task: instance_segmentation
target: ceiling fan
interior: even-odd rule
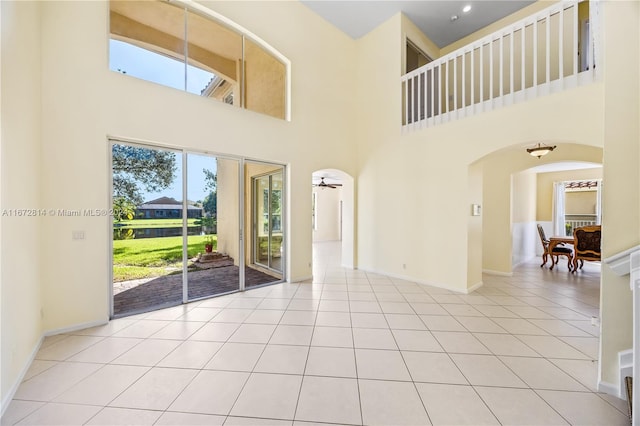
[[[324,181],[324,177],[321,177],[321,180],[319,184],[317,184],[313,185],[318,187],[325,188],[330,188],[334,189],[338,187],[339,186],[343,186],[340,184],[328,184]]]

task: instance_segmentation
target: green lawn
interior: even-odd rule
[[[114,282],[143,278],[159,276],[182,271],[182,236],[176,237],[150,238],[139,239],[119,240],[113,240],[113,266]],[[205,236],[188,236],[188,257],[192,258],[197,254],[205,251],[204,244]],[[217,244],[217,236],[213,235],[215,251]]]
[[[182,218],[177,218],[175,219],[137,219],[118,222],[114,222],[114,225],[125,228],[167,228],[182,227]],[[187,221],[188,226],[197,226],[202,224],[202,219],[189,218]]]

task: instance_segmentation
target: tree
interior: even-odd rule
[[[203,207],[205,212],[210,214],[212,216],[216,216],[217,212],[217,194],[215,191],[211,191],[205,198],[203,202]]]
[[[134,219],[135,211],[135,205],[128,200],[124,197],[115,197],[113,200],[114,219],[116,222],[120,222],[123,220],[130,220]]]
[[[205,174],[205,188],[208,189],[213,192],[217,192],[217,174],[207,169],[203,169],[203,173]]]
[[[135,205],[140,205],[143,201],[142,188],[149,192],[157,192],[166,189],[173,183],[177,169],[175,153],[125,145],[113,145],[112,153],[113,163],[113,192],[114,200],[120,197]]]
[[[205,176],[205,189],[208,189],[210,192],[205,197],[203,204],[204,211],[215,217],[217,213],[217,174],[207,169],[202,169]]]

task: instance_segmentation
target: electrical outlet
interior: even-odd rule
[[[403,269],[406,269],[406,264],[403,263],[402,266]]]
[[[75,240],[83,240],[85,239],[85,235],[84,231],[72,231],[72,239]]]

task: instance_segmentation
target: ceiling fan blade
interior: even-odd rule
[[[324,181],[324,177],[321,177],[321,179],[319,183],[317,184],[311,184],[314,186],[324,188],[330,188],[334,189],[340,186],[342,186],[343,185],[339,183],[333,184],[328,184]]]

